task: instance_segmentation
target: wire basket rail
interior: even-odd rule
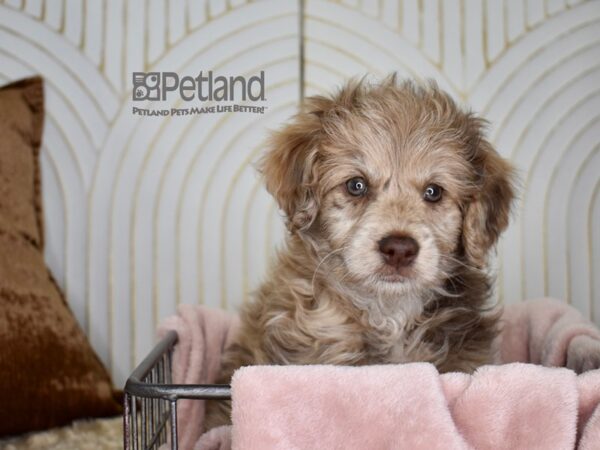
[[[230,385],[191,385],[173,384],[171,371],[173,350],[177,342],[177,335],[176,331],[170,331],[165,336],[136,368],[127,380],[124,391],[124,444],[125,450],[146,450],[157,449],[163,445],[170,443],[171,450],[178,450],[177,431],[177,400],[182,399],[218,399],[227,400],[231,398]]]

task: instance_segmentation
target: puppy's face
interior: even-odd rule
[[[459,265],[481,267],[485,265],[487,253],[507,224],[512,194],[510,167],[492,148],[481,134],[482,122],[468,113],[461,111],[448,96],[433,86],[398,85],[391,79],[377,86],[350,84],[332,98],[317,97],[309,100],[307,111],[298,115],[292,123],[274,136],[271,149],[263,161],[263,171],[269,188],[287,215],[289,227],[312,243],[320,259],[321,269],[349,283],[382,293],[394,294],[410,289],[442,286]]]
[[[330,250],[338,252],[351,279],[382,289],[400,289],[417,284],[438,284],[456,262],[455,258],[460,242],[463,218],[461,206],[465,200],[462,194],[466,189],[465,181],[469,179],[469,167],[455,149],[443,144],[398,141],[392,134],[382,130],[372,136],[371,142],[364,142],[359,138],[356,148],[344,152],[338,147],[324,147],[324,161],[330,161],[331,169],[323,172],[321,181],[330,187],[322,195],[319,211],[317,239],[326,241]]]

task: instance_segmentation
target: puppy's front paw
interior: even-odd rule
[[[580,373],[600,368],[600,340],[585,335],[581,335],[572,339],[567,350],[567,367],[573,370],[577,373]]]

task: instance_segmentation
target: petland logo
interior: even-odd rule
[[[148,116],[189,115],[194,114],[234,112],[244,112],[264,114],[266,106],[260,106],[235,103],[240,101],[245,102],[265,102],[265,75],[263,70],[259,74],[247,78],[243,76],[214,76],[213,71],[201,72],[195,77],[187,76],[180,78],[176,72],[133,72],[132,101],[162,101],[177,99],[187,102],[209,102],[209,104],[196,105],[185,108],[149,109],[133,107],[133,114]]]

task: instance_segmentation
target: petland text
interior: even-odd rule
[[[181,100],[188,102],[196,100],[203,102],[226,102],[243,101],[262,102],[266,101],[265,94],[265,75],[263,70],[258,74],[250,77],[238,76],[215,76],[212,71],[205,72],[201,71],[196,77],[188,76],[179,77],[176,72],[133,72],[133,84],[132,97],[133,101],[163,101],[170,100],[172,95],[178,95]]]

